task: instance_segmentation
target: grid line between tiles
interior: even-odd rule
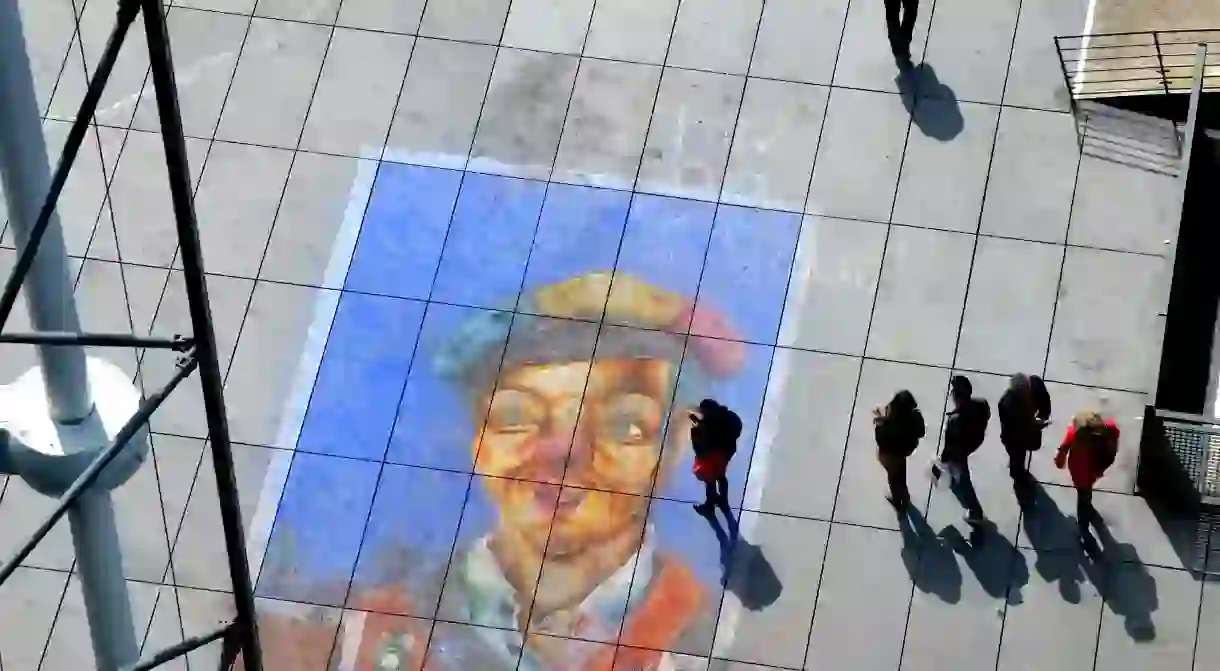
[[[432,305],[434,303],[439,304],[443,304],[442,301],[426,300],[425,303],[425,310],[427,310],[427,307]],[[858,355],[858,359],[864,360],[865,359],[870,359],[870,357],[859,357]],[[830,522],[832,526],[835,523],[846,523],[844,522],[839,522],[827,521]],[[833,87],[833,85],[830,86],[832,87],[827,87],[832,89],[835,88],[844,88],[842,87]],[[361,543],[364,543],[365,537],[361,537]],[[740,112],[741,114],[741,106],[739,106],[738,112],[738,116]],[[484,102],[486,102],[486,93],[484,93]],[[634,194],[636,194],[636,192],[632,192],[632,199],[634,198]],[[237,69],[237,67],[234,67],[234,74]],[[773,347],[774,348],[778,345],[768,345]],[[417,467],[423,467],[427,468],[427,466],[414,466]],[[519,312],[514,311],[514,314],[519,314]],[[827,539],[827,545],[829,541],[830,543],[830,538]],[[268,234],[268,240],[270,240],[270,234]],[[253,294],[251,294],[251,300],[253,300]],[[196,188],[198,188],[198,183],[196,183]],[[898,224],[893,224],[893,226],[898,226]],[[780,667],[775,667],[775,669],[780,669]],[[320,287],[316,287],[314,288],[323,289]],[[338,10],[335,15],[338,16]],[[801,221],[804,222],[804,216]],[[353,293],[360,293],[358,292],[350,292]],[[294,160],[295,158],[295,151],[294,153]],[[552,171],[554,171],[554,167],[551,170]],[[552,182],[548,181],[548,186],[550,182],[551,183]],[[825,561],[825,554],[824,556],[824,563]],[[248,310],[245,311],[249,311],[249,307],[248,305]],[[826,353],[829,354],[835,354],[833,353]],[[339,456],[337,455],[330,455],[333,456]],[[253,16],[253,13],[251,13],[251,16]],[[842,32],[841,34],[841,40],[842,38]],[[323,62],[323,65],[325,65],[325,62]],[[343,290],[344,293],[347,290]],[[893,529],[889,529],[890,532]],[[378,295],[376,294],[370,294],[373,295]],[[793,348],[787,348],[790,349],[795,349]],[[749,477],[748,474],[747,472],[747,477]],[[315,85],[315,90],[316,88],[316,83]],[[239,143],[234,143],[237,144],[241,144]],[[265,282],[267,281],[263,281],[261,282]],[[410,300],[412,299],[408,299],[406,300]],[[383,465],[385,461],[383,461]],[[331,27],[334,28],[334,26]],[[647,135],[647,133],[644,134]],[[553,161],[553,167],[554,163]],[[788,271],[791,272],[791,270]],[[672,29],[671,32],[672,34]],[[1014,32],[1015,34],[1015,29]],[[1007,106],[1009,105],[1004,105]],[[1120,251],[1122,250],[1117,250]],[[108,261],[111,262],[113,261]],[[134,265],[136,264],[131,264]],[[765,405],[765,400],[764,403]],[[845,455],[844,458],[845,460]]]
[[[492,626],[440,617],[423,617],[415,615],[404,616],[389,612],[348,607],[341,607],[330,604],[260,596],[260,600],[318,607],[336,610],[391,615],[426,621],[492,629],[499,629]],[[836,525],[873,531],[882,533],[901,534],[898,530],[854,523],[824,520],[812,520],[808,518],[794,518],[806,521],[814,521],[825,524],[831,529]],[[1041,553],[1053,555],[1064,555],[1073,554],[1075,550],[1067,549],[1045,548],[1038,549],[1027,545],[1020,545],[1025,549],[1036,549]],[[192,591],[220,594],[228,594],[224,591],[188,585],[178,585],[178,587]],[[1165,566],[1154,564],[1140,563],[1149,568],[1188,572],[1180,567]],[[32,565],[29,569],[64,574],[69,572],[63,569],[48,568]],[[148,585],[161,585],[162,583],[138,580],[130,582]],[[560,637],[576,641],[599,642],[577,637]],[[732,657],[708,655],[717,659],[732,660]],[[762,664],[768,668],[790,668],[781,666]],[[775,513],[774,517],[792,517]],[[1126,565],[1133,563],[1123,559],[1122,564]],[[659,650],[664,653],[671,650]]]
[[[130,293],[119,240],[117,221],[114,211],[110,187],[115,175],[107,173],[102,142],[98,128],[95,123],[92,128],[97,146],[99,164],[105,187],[102,205],[94,224],[86,250],[90,247],[101,225],[102,214],[108,212],[111,230],[116,242],[115,250],[129,331],[133,333],[137,332],[131,306]],[[176,582],[172,558],[175,541],[171,539],[170,520],[166,510],[160,465],[154,438],[150,431],[148,438],[155,484],[166,551],[166,566],[164,570],[171,582]],[[142,654],[152,627],[154,614],[162,595],[162,590],[157,591],[143,631],[139,633],[139,649]],[[135,352],[136,357],[134,382],[143,395],[145,391],[143,372],[139,352]],[[133,109],[133,114],[123,135],[115,165],[117,174],[117,164],[130,133],[135,114]],[[184,621],[180,600],[175,592],[173,596],[180,624]],[[78,41],[83,66],[87,75],[89,69],[83,46],[83,41]],[[86,269],[83,262],[76,279],[77,288]],[[147,82],[152,65],[145,70],[143,82]],[[195,463],[195,473],[199,468],[199,462]],[[158,301],[163,299],[165,286]]]
[[[84,48],[84,35],[81,29],[81,19],[88,7],[86,0],[81,3],[80,10],[77,11],[76,0],[72,0],[74,28],[73,39],[69,42],[68,51],[52,94],[48,100],[48,112],[54,101],[54,96],[58,89],[60,79],[67,68],[67,63],[71,58],[72,46],[76,47],[86,87],[91,78],[90,66]],[[111,176],[107,175],[104,149],[95,115],[90,120],[89,128],[92,132],[97,152],[104,190],[103,198],[94,217],[93,227],[90,233],[90,243],[99,226],[102,215],[109,209]],[[78,558],[74,551],[69,574],[48,630],[46,642],[39,660],[39,668],[45,663],[66,597],[72,583],[71,576],[75,574]],[[124,270],[121,263],[122,256],[118,256],[120,263],[118,268],[125,312],[130,326],[134,329]],[[164,502],[160,487],[160,481],[156,465],[156,455],[150,435],[149,441],[153,459],[154,478],[156,482],[159,506],[163,520],[165,519]],[[73,283],[74,291],[83,273],[85,264],[81,263]],[[135,382],[142,391],[139,362],[136,363]],[[165,538],[168,551],[170,545],[167,528]],[[146,629],[140,636],[141,646],[147,633]],[[111,210],[111,224],[114,225],[113,214]],[[126,141],[126,134],[123,135],[123,145]],[[118,247],[116,234],[116,255]],[[122,144],[119,151],[121,156]]]
[[[893,231],[893,223],[898,201],[901,175],[905,162],[915,118],[921,99],[921,82],[916,79],[912,92],[912,103],[898,163],[898,169],[888,217],[888,224],[881,251],[882,260],[879,270],[862,351],[867,353],[881,293],[881,286],[884,276],[884,265]],[[898,654],[898,665],[900,669],[906,650],[906,644],[910,631],[910,615],[912,611],[916,589],[913,575],[910,587],[901,643]],[[837,483],[832,513],[832,519],[838,505],[848,458],[847,452],[853,427],[849,425],[845,442],[844,454]],[[933,0],[929,15],[927,31],[921,51],[921,62],[925,58],[931,38],[931,33],[937,2]],[[851,417],[856,415],[860,390],[864,376],[863,363],[858,372],[856,390],[852,403]],[[921,570],[925,548],[921,545],[917,549],[915,564],[917,571]],[[931,500],[931,489],[923,502],[921,512],[925,516]],[[938,427],[936,441],[938,453],[941,436]],[[828,533],[827,550],[829,550],[830,538]]]
[[[723,186],[726,180],[731,162],[732,147],[735,141],[745,103],[745,96],[749,82],[747,78],[742,78],[741,91],[728,144],[725,153],[725,164],[720,176],[715,207],[701,266],[699,278],[694,291],[697,301],[706,271],[708,258],[714,238],[716,225],[723,195]],[[766,0],[762,0],[746,69],[750,69],[757,47]],[[683,340],[683,351],[678,363],[678,378],[673,385],[673,395],[670,401],[671,409],[676,404],[682,368],[690,340]],[[663,68],[658,79],[657,93],[654,97],[653,110],[650,115],[649,128],[644,137],[645,141],[642,149],[646,148],[648,137],[651,133],[651,127],[660,98],[660,92],[665,73]],[[673,37],[681,16],[682,5],[680,2],[675,12],[674,22],[670,29],[669,40],[663,62],[668,63],[673,44]],[[750,472],[756,452],[753,448],[750,452],[743,481],[743,503]],[[721,618],[717,617],[711,633],[711,646],[713,651],[718,637]],[[740,534],[741,515],[739,511],[734,523],[739,526],[734,529],[733,542],[739,542]],[[727,588],[727,582],[732,571],[732,549],[729,553],[728,565],[725,569],[724,583]],[[624,609],[624,616],[619,625],[619,633],[615,640],[621,640],[627,621],[626,607]],[[638,570],[638,561],[632,570],[632,576],[628,591],[629,595],[633,591]],[[721,592],[716,609],[717,614],[723,612],[726,589]],[[655,469],[650,490],[655,492],[660,476],[660,469]],[[650,498],[645,509],[644,520],[650,519],[654,499]],[[765,392],[758,411],[759,420],[756,420],[756,427],[761,424],[762,407],[765,403]],[[617,664],[618,655],[623,646],[615,646],[612,665]],[[788,273],[789,279],[795,262],[795,245],[792,254],[793,258],[789,265]],[[774,350],[768,365],[768,382],[774,362]],[[634,183],[638,183],[643,167],[643,158],[641,158],[640,166]],[[641,545],[644,541],[648,530],[646,521],[645,528],[641,530]],[[668,446],[663,443],[661,453],[658,457],[658,464],[664,457],[664,451]],[[799,224],[797,241],[799,243]],[[727,490],[724,495],[729,496]]]
[[[583,48],[580,53],[556,51],[475,40],[424,34],[417,30],[413,32],[391,31],[358,26],[335,24],[337,29],[376,34],[411,37],[432,41],[492,47],[560,56],[570,56],[593,60],[634,65],[660,66],[659,63],[585,54]],[[745,73],[728,73],[713,69],[671,65],[666,62],[663,67],[686,71],[758,79],[780,83],[800,84],[897,95],[897,92],[838,84],[813,82]],[[260,16],[209,8],[191,7],[175,5],[183,10],[252,18],[260,20],[323,27],[331,27],[329,23],[291,18]],[[958,102],[995,107],[1006,107],[1064,114],[1070,113],[1067,109],[1041,107],[1004,102],[962,99]]]
[[[196,197],[203,180],[216,140],[224,108],[227,104],[244,50],[251,30],[251,22],[247,19],[238,50],[235,56],[233,68],[228,77],[218,113],[200,165],[199,172],[192,185],[192,198]],[[177,584],[175,560],[178,543],[183,534],[188,508],[185,504],[175,526],[176,532],[171,542],[167,559],[166,576],[171,584]],[[175,246],[149,324],[150,331],[157,322],[174,275],[173,267],[180,251],[176,239]],[[205,438],[187,490],[187,502],[192,498],[201,471],[205,470],[205,459],[211,446]],[[179,591],[175,588],[172,593],[177,624],[178,635],[185,641],[187,620],[182,606]],[[141,652],[152,634],[154,621],[161,598],[159,591],[155,598],[147,629],[141,645]],[[121,263],[122,242],[119,233],[119,222],[112,209],[111,222],[115,239],[115,252]],[[138,103],[129,121],[119,157],[116,161],[116,175],[127,140],[132,134],[138,110]],[[137,355],[137,370],[142,371],[148,350],[138,350]],[[141,94],[150,84],[151,62],[142,81]],[[175,9],[170,6],[166,11],[167,20]],[[183,658],[188,671],[191,667],[189,658]],[[167,523],[166,530],[168,535],[169,528]],[[92,249],[92,241],[88,249]]]
[[[250,281],[260,285],[264,284],[315,290],[337,294],[390,299],[408,302],[418,302],[488,312],[513,313],[528,316],[591,323],[595,321],[565,316],[558,316],[436,299],[425,299],[362,289],[340,288],[275,279],[257,279],[222,273],[209,273],[208,277]],[[1009,375],[1012,371],[995,371],[965,367],[948,367],[944,365],[866,355],[857,353],[746,339],[738,338],[730,341],[751,345],[877,361],[907,364],[915,366],[957,370],[961,372],[994,375]],[[1131,394],[1146,394],[1139,390],[1043,377],[1049,382],[1090,389]],[[122,261],[128,267],[175,271],[169,268],[128,261]],[[1119,250],[1103,250],[1091,247],[1069,245],[1068,248],[1078,248],[1141,256],[1143,255]],[[690,333],[694,337],[712,340],[731,340],[719,336]],[[86,258],[81,260],[95,263],[114,264],[119,262],[107,259]],[[676,332],[639,326],[630,326],[636,330],[672,333]],[[1045,243],[1031,240],[1026,242],[1062,247],[1054,243]],[[972,235],[958,231],[945,231],[959,235]],[[900,228],[909,228],[900,224],[892,224]],[[873,225],[886,225],[873,222],[864,222]],[[980,234],[984,238],[996,237]],[[1009,240],[1013,238],[997,238]]]
[[[288,166],[279,194],[271,225],[259,259],[256,275],[261,273],[269,251],[273,234],[282,208],[289,180],[296,162],[305,133],[310,112],[312,110],[325,69],[326,64],[334,39],[335,29],[333,21],[329,26],[326,42],[312,85]],[[248,321],[255,293],[251,290],[237,330],[236,342],[240,342],[241,335]],[[262,569],[266,559],[266,552],[256,560],[257,566],[252,566],[253,590],[257,596],[262,575]],[[239,51],[234,67],[232,77],[230,81],[230,92],[241,65],[241,51]],[[218,133],[224,117],[224,105],[222,105],[213,133],[214,137]],[[254,15],[257,11],[257,2],[251,15],[246,34],[247,39],[253,25]],[[236,346],[235,344],[234,355],[230,360],[226,380],[236,360]],[[286,479],[291,477],[292,462],[291,455],[287,471]],[[270,534],[274,529],[275,516],[273,513]],[[337,22],[338,8],[334,14]],[[275,504],[278,510],[279,501]],[[244,50],[245,39],[242,41]]]
[[[352,591],[356,581],[356,573],[359,567],[364,544],[373,516],[373,507],[378,495],[385,471],[386,465],[383,458],[383,463],[379,466],[376,480],[369,499],[369,510],[364,521],[359,543],[356,549],[355,557],[349,575],[346,589],[343,600],[345,605],[351,599]],[[392,129],[394,116],[396,115],[398,106],[400,104],[406,80],[406,74],[414,57],[418,41],[414,40],[403,71],[403,79],[400,83],[391,114],[386,126],[379,158],[378,168],[375,172],[373,182],[370,186],[370,199],[365,204],[362,220],[367,214],[373,192],[376,187],[376,182],[380,172],[380,159],[383,159]],[[420,339],[417,337],[412,351],[412,355],[407,367],[406,374],[403,378],[397,406],[401,407],[403,396],[406,391],[410,373],[415,361]],[[329,658],[333,659],[335,654],[339,639],[337,635],[331,646]],[[270,541],[270,534],[274,533],[274,522],[278,514],[279,501],[276,502],[277,509],[273,514],[272,526],[269,532],[268,545]],[[421,329],[424,320],[427,316],[427,306],[425,302],[421,316]],[[386,438],[385,450],[388,450],[393,435],[392,430]],[[336,22],[342,11],[342,0],[336,8]],[[427,0],[421,4],[420,21],[427,6]],[[397,408],[391,422],[390,427],[397,423]],[[271,244],[271,236],[269,232],[268,236],[267,251],[269,252]],[[359,231],[353,248],[358,248],[359,242]],[[268,552],[264,551],[261,561],[265,563]],[[308,114],[302,124],[303,130],[308,121]],[[439,262],[434,272],[439,272]],[[287,180],[283,190],[287,192]],[[338,315],[338,307],[337,303],[335,319]],[[291,473],[291,461],[289,467],[289,476]],[[253,300],[253,290],[250,298]],[[284,494],[281,492],[281,501]],[[261,578],[261,565],[259,574]],[[322,67],[326,66],[324,61]],[[432,281],[435,282],[435,275]],[[323,348],[323,358],[325,349]],[[321,76],[320,69],[319,80]],[[315,378],[315,387],[317,383]]]
[[[988,152],[988,162],[985,174],[970,259],[951,361],[951,367],[957,368],[962,336],[965,328],[966,316],[982,230],[987,194],[999,139],[1000,127],[1004,111],[1001,106],[998,113]],[[1019,543],[1014,543],[1012,555],[1009,559],[1008,576],[1004,602],[1001,612],[999,631],[996,644],[995,667],[998,671],[1002,653],[1003,637],[1007,621],[1011,579],[1021,555]],[[1019,28],[1022,0],[1017,0],[1017,6],[1005,71],[1004,82],[1001,91],[1006,92]],[[1022,518],[1029,512],[1021,505],[1015,523],[1018,537],[1022,526]],[[1048,329],[1047,336],[1049,352],[1052,332]],[[930,510],[932,493],[930,489],[928,506]],[[1058,304],[1058,294],[1053,303]],[[1066,246],[1062,254],[1066,258]],[[908,628],[910,615],[908,612]]]
[[[72,31],[67,43],[54,84],[47,99],[47,108],[49,109],[72,54],[72,46],[80,41],[80,18],[84,11],[88,0],[82,0],[81,8],[78,13],[75,0],[71,3],[73,18]],[[65,579],[63,588],[60,593],[38,660],[38,666],[42,665],[49,650],[52,637],[70,585],[70,579]],[[0,241],[7,235],[9,221],[6,217],[0,229]],[[4,495],[7,491],[8,477],[0,488],[0,504],[3,503]],[[69,577],[76,564],[74,556],[69,572]],[[0,660],[0,670],[4,663]],[[83,47],[81,52],[83,65]],[[101,153],[100,143],[98,149]],[[94,128],[96,138],[96,128]]]

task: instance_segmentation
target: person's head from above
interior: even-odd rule
[[[483,426],[471,445],[476,473],[489,476],[482,481],[500,516],[495,532],[502,550],[552,558],[574,557],[593,547],[621,542],[638,546],[647,513],[647,496],[664,484],[675,463],[688,450],[691,416],[714,378],[734,375],[743,362],[744,346],[733,340],[691,339],[683,356],[686,328],[693,318],[718,323],[718,317],[693,310],[690,301],[620,274],[614,278],[614,291],[610,292],[610,274],[598,273],[543,287],[523,296],[518,314],[482,312],[460,328],[437,361],[438,368],[464,388],[475,424]],[[607,323],[598,329],[603,312]]]
[[[887,417],[896,418],[908,416],[914,414],[918,409],[917,403],[915,398],[909,390],[904,389],[898,391],[893,397],[886,407],[885,413]]]
[[[964,409],[972,397],[973,390],[971,382],[964,376],[956,375],[951,378],[950,385],[951,398],[956,409],[960,410]]]
[[[1012,375],[1009,379],[1008,390],[1016,394],[1024,399],[1028,398],[1032,396],[1032,387],[1030,377],[1023,373],[1019,373]]]
[[[697,408],[690,413],[692,420],[698,423],[706,419],[722,407],[718,402],[710,398],[705,398],[699,402]]]
[[[1092,410],[1085,410],[1074,415],[1072,419],[1072,426],[1076,437],[1079,442],[1090,445],[1106,441],[1113,433],[1111,426],[1099,412]]]

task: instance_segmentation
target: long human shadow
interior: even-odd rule
[[[956,95],[952,89],[940,81],[933,66],[926,61],[916,67],[899,73],[895,79],[902,102],[917,129],[926,136],[942,142],[947,142],[958,136],[964,128],[964,120]]]
[[[1056,585],[1062,598],[1069,603],[1078,604],[1082,597],[1081,585],[1088,580],[1099,586],[1105,584],[1099,566],[1092,562],[1078,540],[1076,520],[1065,516],[1041,483],[1035,483],[1028,491],[1022,514],[1022,528],[1036,555],[1034,569],[1045,581]]]
[[[1097,537],[1090,536],[1085,542],[1086,552],[1095,562],[1104,562],[1107,577],[1102,592],[1106,602],[1112,611],[1123,619],[1125,632],[1136,642],[1149,642],[1156,639],[1157,633],[1152,614],[1160,607],[1156,581],[1139,558],[1133,545],[1117,542],[1102,518],[1096,516],[1090,525]]]
[[[722,583],[727,590],[736,596],[744,608],[751,611],[759,611],[773,604],[780,596],[783,586],[774,569],[760,547],[752,544],[740,537],[739,520],[728,510],[720,508],[728,520],[729,529],[728,533],[714,514],[701,515],[713,529],[718,541],[722,571]]]
[[[1081,599],[1081,586],[1085,580],[1092,582],[1102,596],[1110,610],[1123,619],[1125,632],[1136,642],[1147,642],[1156,639],[1156,628],[1151,616],[1160,605],[1155,581],[1132,544],[1119,542],[1099,514],[1089,521],[1090,534],[1081,539],[1076,517],[1064,514],[1042,484],[1038,483],[1030,490],[1030,504],[1023,510],[1022,523],[1027,538],[1036,553],[1035,569],[1043,579],[1057,584],[1061,596],[1070,603],[1079,603]]]
[[[956,555],[960,556],[981,587],[992,599],[1005,599],[1010,605],[1017,605],[1023,602],[1022,590],[1028,582],[1030,575],[1028,564],[1024,556],[991,520],[972,525],[968,538],[955,526],[947,526],[939,533],[945,543]]]
[[[924,592],[932,594],[949,604],[960,602],[962,589],[962,574],[953,551],[931,528],[922,512],[909,505],[899,516],[899,528],[903,538],[902,560],[915,587]]]

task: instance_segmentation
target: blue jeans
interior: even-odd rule
[[[972,481],[968,461],[964,460],[953,464],[960,469],[958,479],[950,483],[950,490],[966,510],[971,517],[982,518],[983,510]]]

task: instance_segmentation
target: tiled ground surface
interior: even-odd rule
[[[1189,530],[1161,525],[1133,491],[1136,444],[1148,380],[1161,242],[1173,234],[1171,177],[1078,152],[1050,37],[1081,32],[1086,8],[1074,0],[924,0],[915,47],[926,56],[916,84],[898,86],[875,0],[189,0],[169,12],[233,437],[271,669],[383,668],[520,669],[1205,669],[1214,667],[1220,591],[1185,572]],[[87,328],[169,334],[189,330],[152,105],[137,93],[148,63],[136,32],[123,53],[61,210]],[[1072,493],[1044,449],[1032,468],[1045,485],[1032,515],[1015,505],[994,426],[973,470],[992,527],[971,540],[953,498],[928,486],[921,467],[936,451],[947,380],[955,370],[970,375],[981,395],[996,401],[1007,374],[1027,370],[1050,379],[1058,431],[1073,411],[1095,404],[1119,418],[1124,446],[1096,501],[1111,535],[1104,563],[1084,561],[1071,540]],[[189,383],[154,420],[154,460],[117,494],[126,570],[146,652],[203,631],[228,615],[228,587],[197,387]],[[92,668],[69,536],[60,527],[0,591],[0,653],[4,670]],[[22,0],[50,145],[60,143],[113,18],[113,0],[76,1],[58,0]],[[710,394],[737,408],[747,427],[731,475],[742,535],[725,588],[716,535],[684,503],[698,498],[682,436],[682,408]],[[900,387],[914,391],[932,425],[910,476],[922,512],[902,526],[885,504],[868,428],[869,411]],[[0,501],[0,549],[11,549],[50,505],[11,478]],[[153,385],[171,372],[168,357],[102,352]],[[9,345],[0,361],[6,381],[28,366],[31,353]],[[190,657],[192,668],[214,668],[207,649]]]

